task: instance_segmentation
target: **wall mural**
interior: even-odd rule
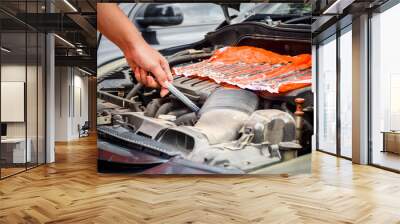
[[[296,174],[310,171],[311,139],[313,132],[313,95],[311,89],[311,25],[311,8],[310,4],[278,3],[243,3],[238,7],[222,7],[216,4],[180,3],[143,3],[118,6],[98,3],[98,28],[101,33],[98,49],[98,89],[97,96],[98,172],[126,172],[142,174]],[[132,44],[133,48],[126,47],[125,33],[135,40]],[[107,21],[101,18],[115,14]],[[168,77],[171,70],[172,77]]]

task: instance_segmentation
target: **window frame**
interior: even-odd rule
[[[341,36],[347,33],[352,31],[351,27],[352,23],[348,16],[337,22],[342,22],[343,27],[340,27],[336,24],[332,25],[331,29],[337,30],[329,35],[325,35],[323,39],[319,39],[316,44],[316,58],[315,56],[316,64],[316,100],[316,114],[315,112],[316,120],[316,151],[322,152],[331,155],[336,156],[348,160],[352,160],[352,158],[342,155],[341,144],[341,120],[340,116],[341,108],[341,92],[340,88],[341,80],[340,49]],[[320,56],[319,53],[319,49],[321,45],[331,41],[336,41],[336,98],[336,147],[336,151],[333,153],[326,150],[320,148],[319,136],[320,134],[319,125],[320,119],[319,114],[320,106],[320,94],[318,88],[320,82],[319,67],[319,60]]]
[[[23,25],[24,29],[16,31],[8,31],[0,30],[0,45],[2,45],[2,35],[5,33],[19,33],[24,36],[25,47],[22,51],[26,52],[24,56],[25,63],[25,70],[24,105],[24,128],[25,132],[24,136],[25,142],[25,165],[21,170],[8,175],[4,176],[2,172],[2,166],[0,166],[0,180],[2,180],[27,171],[34,168],[38,167],[47,163],[47,109],[47,49],[47,33],[39,30],[25,23]],[[28,132],[27,98],[28,70],[28,34],[32,34],[36,36],[36,40],[34,44],[36,44],[35,50],[36,54],[36,59],[34,63],[36,67],[34,74],[36,75],[36,121],[34,125],[36,124],[36,136],[32,136],[31,139],[36,138],[37,143],[36,148],[36,160],[33,165],[31,162],[27,162]],[[39,83],[38,79],[39,75],[39,66],[42,66],[41,74],[42,76],[43,92],[41,93],[44,98],[42,100],[42,104],[44,115],[40,116],[38,112],[39,110]],[[43,152],[42,159],[43,162],[39,162],[39,119],[42,123],[43,127],[43,143],[41,151]],[[2,55],[0,52],[0,83],[2,80]],[[36,11],[39,12],[39,2],[44,3],[38,0],[32,3],[36,3]],[[21,0],[22,3],[25,3],[25,10],[27,13],[27,5],[28,1]],[[42,57],[43,63],[39,63],[39,56]],[[2,150],[1,143],[0,145],[0,159]],[[40,40],[42,45],[38,45]],[[48,9],[46,6],[46,13]],[[39,38],[40,35],[43,38]],[[0,104],[0,110],[2,109]],[[32,149],[31,156],[33,151]]]
[[[368,152],[367,151],[368,159],[368,165],[385,170],[397,173],[400,173],[400,170],[388,167],[388,166],[381,165],[373,162],[373,155],[374,151],[373,144],[373,134],[372,125],[373,121],[372,120],[373,116],[372,109],[373,105],[372,98],[373,91],[372,84],[373,69],[372,64],[373,63],[372,58],[373,51],[372,46],[373,48],[372,20],[374,14],[379,14],[383,13],[388,10],[397,5],[400,4],[399,0],[388,0],[383,4],[372,10],[368,11],[368,30],[367,34],[368,42],[368,96],[368,111],[367,115],[368,121]]]

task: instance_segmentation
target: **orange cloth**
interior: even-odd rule
[[[251,64],[256,63],[280,64],[285,64],[292,60],[292,57],[284,55],[282,55],[260,48],[253,47],[249,46],[240,46],[238,47],[228,47],[222,48],[217,50],[214,54],[209,60],[209,62],[221,62],[229,64],[240,62]]]
[[[312,59],[310,54],[303,54],[295,56],[281,55],[264,49],[247,46],[242,46],[238,47],[226,47],[216,50],[212,57],[207,60],[189,65],[183,66],[177,66],[172,69],[175,75],[196,76],[209,78],[224,86],[236,86],[241,88],[259,91],[267,91],[271,93],[282,93],[312,85],[311,84],[311,73]]]

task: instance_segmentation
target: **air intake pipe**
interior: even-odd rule
[[[257,95],[250,91],[239,89],[218,89],[207,99],[199,112],[198,116],[200,117],[194,128],[198,130],[206,136],[210,145],[212,145],[235,140],[239,137],[239,131],[245,122],[249,117],[258,107],[259,100]]]

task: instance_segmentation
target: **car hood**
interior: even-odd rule
[[[272,3],[268,4],[256,3],[214,3],[224,8],[224,10],[229,11],[228,8],[233,9],[239,11],[238,15],[232,16],[229,23],[225,22],[219,25],[215,30],[209,33],[213,33],[227,26],[228,25],[239,24],[247,22],[273,23],[269,25],[276,26],[281,26],[282,22],[280,21],[284,18],[287,19],[299,17],[311,14],[311,9],[308,13],[307,11],[289,15],[282,10],[281,9],[283,5],[290,5],[290,7],[297,5],[298,6],[302,3]],[[102,49],[98,49],[98,55],[97,66],[99,67],[110,62],[123,58],[123,53],[112,43],[108,39],[103,37],[101,40]],[[132,8],[132,4],[121,4],[120,6],[123,11],[127,14]],[[155,44],[154,48],[161,50],[175,46],[170,45],[156,46]]]

